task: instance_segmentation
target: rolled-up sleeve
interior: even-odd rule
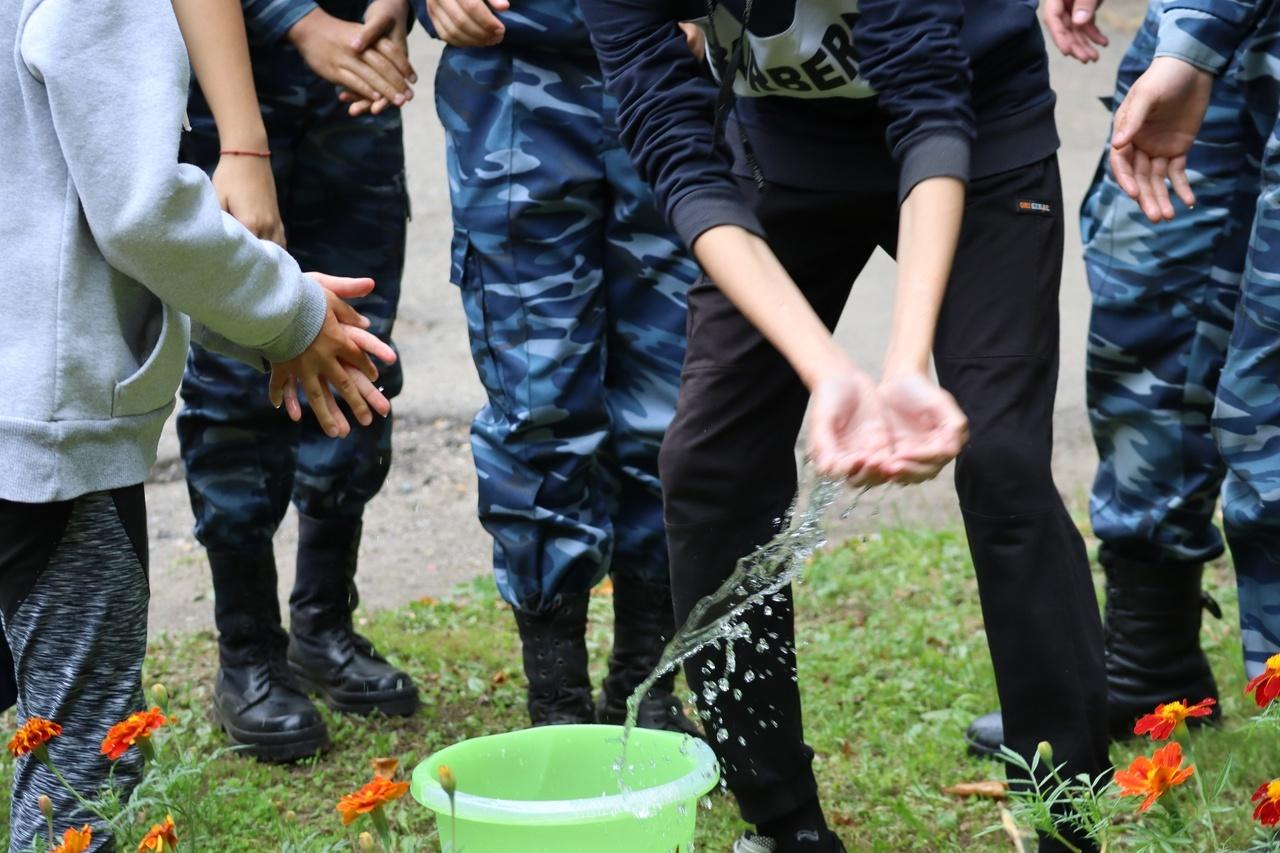
[[[879,104],[888,116],[887,143],[900,166],[899,197],[900,203],[920,181],[944,175],[968,181],[971,149],[976,136],[976,125],[970,97],[971,74],[968,57],[960,41],[964,10],[960,0],[864,0],[860,5],[861,16],[854,28],[854,39],[860,62],[860,72],[879,96]]]
[[[1222,72],[1250,30],[1256,18],[1260,3],[1256,0],[1174,0],[1165,5],[1160,22],[1157,48],[1154,55],[1174,57],[1215,75]]]

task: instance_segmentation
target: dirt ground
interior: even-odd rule
[[[406,390],[396,402],[395,457],[387,485],[367,510],[361,560],[361,590],[365,607],[382,608],[442,592],[489,569],[490,542],[475,518],[475,481],[468,441],[468,422],[484,398],[470,359],[459,298],[447,279],[450,224],[442,135],[433,110],[430,82],[440,48],[417,31],[413,55],[422,83],[405,112],[407,153],[413,211],[402,300],[396,335],[406,373]],[[1052,69],[1063,145],[1060,155],[1067,208],[1067,241],[1062,296],[1062,367],[1057,414],[1056,475],[1073,509],[1082,510],[1094,462],[1084,409],[1083,361],[1088,305],[1075,212],[1102,150],[1110,118],[1097,99],[1111,93],[1115,66],[1146,6],[1139,0],[1114,0],[1103,7],[1102,22],[1113,41],[1100,62],[1085,68],[1053,56]],[[151,626],[154,631],[184,632],[212,626],[211,587],[203,554],[191,535],[192,520],[171,423],[149,489],[152,572]],[[877,368],[892,300],[892,261],[878,254],[860,279],[837,335],[865,366]],[[935,483],[905,491],[893,490],[865,501],[861,510],[835,528],[839,536],[879,523],[943,524],[957,521],[949,473]],[[288,596],[297,526],[291,511],[276,540],[282,600]]]

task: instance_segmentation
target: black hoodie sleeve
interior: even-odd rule
[[[949,176],[968,181],[971,148],[976,136],[976,124],[970,98],[971,75],[968,58],[959,38],[965,17],[962,0],[862,0],[859,6],[861,16],[852,32],[862,75],[879,95],[879,104],[889,118],[887,141],[894,157],[900,164],[899,201],[903,201],[916,184],[930,177]]]
[[[678,25],[678,9],[663,0],[581,0],[580,5],[610,92],[617,100],[621,136],[641,176],[649,183],[670,224],[689,247],[706,229],[731,223],[763,236],[763,230],[731,174],[731,154],[714,139],[714,115],[717,98],[716,86],[704,76]]]

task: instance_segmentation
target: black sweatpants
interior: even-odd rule
[[[1039,741],[1048,740],[1069,773],[1099,774],[1108,766],[1101,625],[1082,539],[1065,510],[1051,475],[1052,420],[1058,368],[1058,298],[1063,240],[1061,188],[1056,156],[1035,164],[970,182],[959,247],[937,330],[933,355],[941,384],[954,395],[970,422],[971,439],[956,462],[956,487],[971,549],[1009,746],[1030,757]],[[712,283],[703,280],[689,292],[688,348],[677,413],[665,439],[660,463],[677,619],[682,623],[697,600],[717,590],[742,556],[773,537],[797,490],[794,450],[808,393],[787,363]],[[798,684],[792,680],[794,627],[791,607],[774,605],[769,616],[756,607],[747,617],[755,639],[779,636],[764,652],[743,641],[736,644],[736,671],[726,674],[724,649],[709,650],[685,664],[688,679],[701,700],[705,684],[726,678],[741,695],[701,709],[712,732],[725,728],[728,738],[710,738],[746,821],[757,824],[782,815],[817,794],[809,748],[804,744]],[[828,327],[834,328],[855,279],[877,245],[895,252],[897,203],[892,195],[817,192],[771,185],[762,193],[747,185],[775,253]],[[745,681],[748,672],[775,676]]]
[[[146,509],[142,484],[109,492],[90,493],[72,500],[45,504],[23,504],[0,500],[0,620],[15,663],[18,724],[36,716],[61,724],[63,733],[48,745],[49,759],[83,796],[95,798],[110,778],[124,800],[141,777],[141,755],[133,749],[114,766],[101,754],[100,746],[108,728],[142,707],[141,671],[146,648],[148,598]],[[29,755],[15,762],[9,830],[9,851],[24,851],[47,830],[37,802],[41,793],[51,796],[57,837],[68,827],[95,824],[93,851],[115,850],[114,841],[98,820],[86,813],[47,768]]]

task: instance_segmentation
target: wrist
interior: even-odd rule
[[[269,150],[269,141],[265,130],[260,131],[219,133],[219,149],[224,152],[229,150],[238,151],[265,152]]]
[[[321,8],[317,7],[300,18],[287,32],[286,38],[296,48],[301,49],[327,21],[330,15]]]
[[[909,376],[927,376],[929,371],[929,358],[928,353],[909,355],[901,355],[890,352],[887,356],[881,374],[881,384]]]
[[[832,340],[829,346],[809,359],[807,363],[798,371],[804,384],[812,391],[825,382],[833,380],[844,380],[865,378],[868,384],[874,384],[861,368]]]

